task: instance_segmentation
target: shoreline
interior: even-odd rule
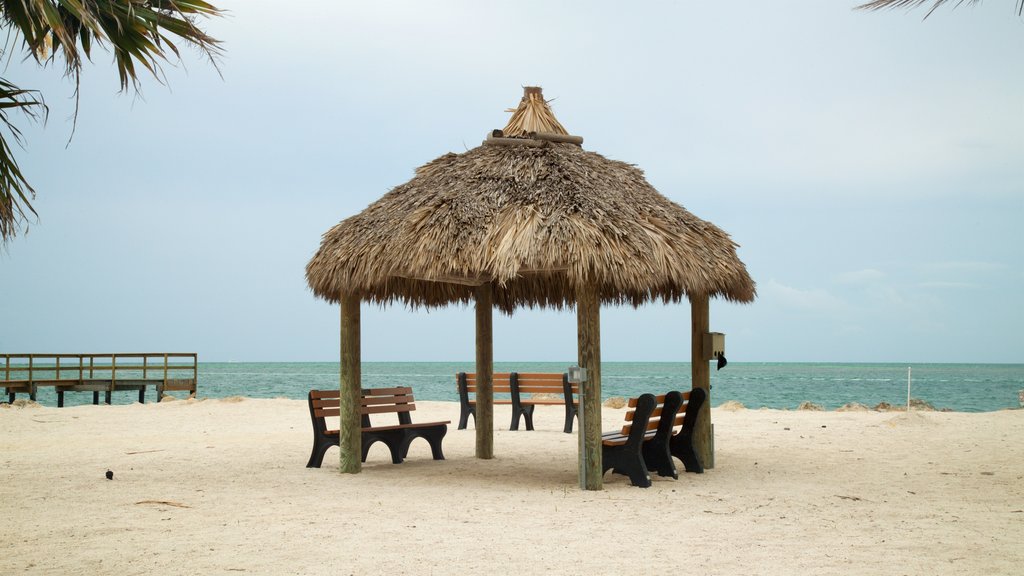
[[[776,411],[785,412],[800,411],[823,412],[862,412],[903,413],[907,412],[907,404],[895,405],[884,401],[872,406],[856,402],[851,402],[838,407],[829,409],[810,401],[804,401],[794,408],[748,407],[739,402],[731,400],[712,406],[712,410],[733,412],[742,411]],[[911,399],[911,412],[938,413],[981,414],[1009,411],[1024,410],[1024,394],[1022,394],[1022,407],[1007,407],[984,411],[965,411],[946,408],[936,408],[926,401],[916,398]],[[281,396],[270,398],[237,395],[221,397],[200,397],[179,398],[169,393],[159,404],[165,404],[182,401],[189,403],[213,401],[266,400],[298,401],[304,403],[307,401]],[[59,409],[53,406],[25,398],[18,398],[12,404],[5,396],[0,402],[0,409],[50,408]],[[606,399],[602,404],[604,408],[619,409],[627,402],[625,397],[616,396]],[[159,403],[154,401],[149,401],[143,404],[137,402],[105,404],[101,402],[98,406],[140,406]],[[459,405],[459,401],[439,400],[417,400],[418,404],[424,402]],[[90,403],[69,404],[63,409],[94,405]]]

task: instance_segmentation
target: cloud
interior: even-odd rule
[[[785,285],[771,278],[762,289],[762,297],[764,301],[781,305],[792,309],[815,312],[837,312],[847,308],[846,302],[824,290],[818,289],[805,290]]]

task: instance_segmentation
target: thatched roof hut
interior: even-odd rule
[[[639,304],[654,300],[677,303],[684,297],[699,303],[704,318],[693,326],[695,337],[707,331],[707,298],[716,296],[738,302],[751,302],[756,287],[736,253],[736,245],[724,231],[662,196],[646,180],[637,167],[582,149],[582,137],[570,136],[553,115],[538,88],[528,87],[506,128],[490,133],[481,146],[460,154],[449,153],[419,168],[413,179],[393,189],[360,213],[344,220],[325,233],[319,250],[306,267],[307,282],[316,296],[342,305],[344,347],[346,318],[356,347],[349,359],[350,377],[358,378],[358,302],[403,303],[414,307],[476,302],[479,380],[490,382],[490,309],[494,307],[510,314],[519,307],[576,307],[580,320],[580,365],[587,367],[600,415],[599,304]],[[478,455],[490,458],[490,437],[487,400],[478,404]],[[596,452],[600,464],[600,419],[587,431],[589,452]],[[358,390],[358,382],[349,382],[349,390]]]
[[[342,293],[356,294],[363,300],[385,304],[397,301],[416,307],[473,301],[472,286],[493,281],[495,306],[508,314],[519,306],[573,306],[579,285],[597,283],[601,303],[638,305],[653,300],[676,302],[688,294],[698,293],[746,303],[755,298],[754,284],[736,253],[736,244],[719,227],[698,218],[654,189],[635,166],[606,158],[571,141],[561,142],[547,134],[531,138],[510,122],[500,138],[491,136],[480,146],[461,154],[449,153],[417,169],[415,177],[387,193],[362,212],[343,221],[324,234],[320,249],[307,266],[308,283],[316,295],[334,303]],[[524,96],[524,109],[533,100],[547,108],[538,91]],[[556,122],[544,128],[561,128]]]

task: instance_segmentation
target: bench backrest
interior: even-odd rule
[[[400,425],[411,423],[409,412],[416,410],[411,386],[386,388],[362,389],[360,404],[361,426],[365,428],[371,426],[370,419],[370,414],[389,413],[397,413]],[[340,417],[340,389],[331,389],[327,390],[309,390],[309,401],[311,416],[316,420],[322,421],[324,417]]]
[[[494,373],[492,376],[492,389],[494,394],[512,394],[511,381],[511,373]],[[477,374],[460,372],[456,376],[457,385],[461,393],[463,390],[467,393],[475,395],[477,390]]]
[[[683,416],[680,411],[683,404],[683,394],[677,391],[672,391],[666,394],[657,396],[646,394],[628,401],[628,409],[625,415],[625,422],[621,430],[622,436],[630,436],[634,428],[634,423],[646,418],[646,424],[642,425],[644,435],[658,434],[667,437],[677,425],[682,425]],[[646,395],[653,398],[652,407],[648,413],[646,406],[641,410],[642,400]]]
[[[707,392],[701,388],[695,388],[689,391],[681,393],[683,401],[675,418],[673,424],[673,434],[682,433],[687,434],[691,434],[695,425],[699,412],[707,397]]]
[[[551,394],[565,397],[566,393],[573,399],[578,398],[579,383],[569,383],[567,373],[513,373],[514,382],[520,394]]]

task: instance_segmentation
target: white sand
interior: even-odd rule
[[[653,488],[630,487],[625,477],[606,474],[604,491],[584,492],[577,489],[576,436],[562,434],[560,408],[538,409],[536,432],[495,432],[495,460],[474,459],[475,431],[450,428],[444,444],[447,461],[431,461],[426,441],[417,440],[405,464],[391,465],[386,447],[375,445],[361,475],[337,473],[338,449],[329,450],[323,469],[306,469],[311,433],[305,401],[236,399],[70,408],[0,407],[0,574],[613,574],[636,573],[721,574],[1024,574],[1024,410],[981,414],[939,413],[811,412],[760,410],[715,411],[716,468],[702,475],[682,474],[679,481],[654,477]],[[413,420],[458,419],[458,404],[422,402]],[[623,410],[604,409],[606,429],[619,426]],[[497,407],[496,423],[507,427],[508,408]]]

